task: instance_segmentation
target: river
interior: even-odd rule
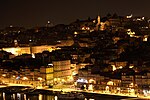
[[[9,94],[3,92],[1,93],[0,94],[0,100],[58,100],[57,96],[51,95],[37,94],[39,95],[31,95],[23,94],[19,93]],[[87,93],[85,94],[86,98],[83,100],[121,100],[123,99],[126,100],[124,99],[128,100],[128,97],[115,96],[109,95],[93,94]]]
[[[52,91],[40,89],[30,89],[30,87],[18,86],[10,86],[6,87],[0,88],[0,100],[58,100],[57,96],[55,96],[61,92],[59,91],[55,91],[55,92],[51,90]],[[127,99],[126,100],[130,97],[124,96],[120,96],[112,95],[104,94],[92,93],[94,92],[89,93],[84,91],[80,92],[83,93],[84,97],[85,95],[85,99],[83,100],[118,100],[125,99],[123,100]]]

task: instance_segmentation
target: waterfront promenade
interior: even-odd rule
[[[87,93],[100,94],[116,96],[121,96],[128,97],[139,98],[150,99],[150,97],[146,97],[139,95],[130,94],[126,93],[127,94],[123,93],[114,93],[103,91],[97,90],[93,91],[85,90],[81,90],[77,88],[74,87],[74,85],[62,85],[64,84],[54,86],[53,88],[48,88],[47,86],[43,86],[40,84],[40,80],[39,82],[35,81],[28,81],[14,80],[5,78],[1,78],[2,82],[7,84],[2,84],[1,83],[0,88],[2,87],[13,86],[29,86],[33,88],[46,90],[55,91],[60,91],[69,92],[74,91]]]

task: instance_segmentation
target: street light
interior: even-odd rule
[[[91,83],[88,88],[89,91],[93,91],[93,85]]]
[[[113,81],[109,81],[108,80],[107,85],[114,85]]]
[[[36,78],[40,81],[40,85],[43,85],[42,82],[43,79],[40,77]]]
[[[42,81],[42,78],[40,77],[38,77],[38,80]]]
[[[109,92],[109,86],[106,86],[106,90],[104,91]]]
[[[27,77],[23,77],[22,80],[28,80],[28,78]]]
[[[6,74],[1,75],[4,77],[6,77]]]

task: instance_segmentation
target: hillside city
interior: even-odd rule
[[[120,93],[132,95],[141,95],[148,96],[150,93],[150,26],[150,21],[148,17],[131,15],[125,16],[120,16],[116,14],[107,14],[104,18],[99,15],[94,18],[78,19],[74,21],[67,25],[62,24],[54,25],[49,21],[45,26],[38,27],[34,27],[29,29],[22,27],[10,25],[10,26],[0,30],[0,78],[9,82],[7,83],[25,84],[29,84],[35,86],[48,86],[48,88],[63,88],[66,86],[71,86],[77,89],[93,91],[104,91],[107,93]]]

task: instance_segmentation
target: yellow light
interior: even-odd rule
[[[7,75],[5,74],[1,75],[4,77]]]
[[[131,29],[127,29],[128,32],[132,30]]]
[[[128,18],[132,18],[132,14],[128,16],[125,17]]]
[[[60,78],[57,78],[58,81],[60,81]]]
[[[39,100],[42,100],[42,96],[43,95],[39,94]]]
[[[135,66],[129,66],[129,68],[133,68]]]
[[[32,54],[32,58],[35,58],[35,54],[33,52]]]
[[[54,81],[57,81],[56,77],[55,79],[54,77]]]
[[[144,35],[143,40],[143,41],[147,41],[148,39],[148,35]]]
[[[79,33],[75,31],[74,34],[78,34]]]
[[[87,26],[87,30],[90,30],[89,26],[88,28]]]
[[[62,82],[65,82],[64,78],[63,80],[62,78]]]
[[[85,30],[85,27],[82,27],[82,30]]]
[[[53,97],[56,99],[53,100],[58,100],[58,97],[57,96]]]
[[[42,78],[40,77],[38,77],[38,80],[42,81]]]
[[[112,81],[108,81],[107,84],[108,85],[113,85],[113,82]]]
[[[73,76],[77,74],[76,72],[72,72],[72,74]]]
[[[133,83],[130,84],[133,85]]]
[[[28,78],[27,77],[23,77],[22,81],[23,80],[28,80]]]
[[[70,76],[68,77],[70,81],[73,81],[73,76]]]
[[[93,83],[94,82],[95,84],[95,80],[93,79],[91,79],[90,78],[89,83]]]
[[[130,83],[129,87],[133,87],[134,84],[132,83]]]
[[[116,69],[115,65],[112,65],[112,70],[115,71]]]
[[[93,85],[91,83],[88,88],[88,90],[93,91]]]
[[[3,48],[4,51],[10,52],[16,56],[20,55],[19,54],[20,51],[21,53],[21,49],[19,48]]]
[[[147,41],[148,39],[146,36],[143,40],[143,41]]]
[[[124,67],[120,66],[119,69],[122,69]]]
[[[109,86],[106,86],[106,92],[109,92]]]
[[[94,21],[93,19],[93,23],[96,23],[95,19]]]

